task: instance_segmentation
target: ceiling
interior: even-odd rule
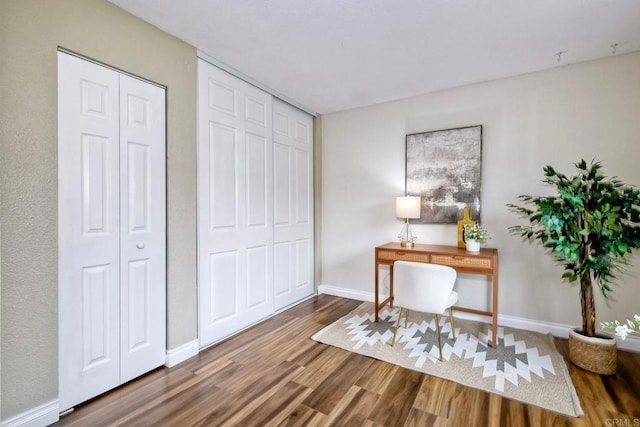
[[[212,57],[315,112],[328,113],[427,93],[453,87],[511,76],[640,50],[640,0],[179,0],[109,0],[114,4],[192,45]]]

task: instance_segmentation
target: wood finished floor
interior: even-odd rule
[[[358,301],[321,295],[284,312],[222,343],[205,350],[174,368],[161,368],[76,408],[75,412],[61,419],[57,426],[103,426],[124,425],[147,426],[321,426],[329,425],[374,426],[624,426],[640,427],[640,354],[619,351],[618,373],[614,376],[602,376],[590,373],[567,363],[585,414],[583,418],[571,418],[442,379],[426,375],[312,341],[309,337],[359,305]],[[566,340],[556,339],[557,348],[566,358],[568,347]]]

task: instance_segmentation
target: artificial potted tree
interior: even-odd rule
[[[617,358],[615,337],[596,333],[596,317],[594,301],[594,284],[598,286],[605,299],[611,290],[610,285],[625,264],[625,256],[640,247],[640,192],[636,187],[625,184],[615,178],[608,179],[600,173],[601,163],[581,161],[575,164],[578,174],[568,177],[549,166],[544,166],[545,183],[556,188],[557,195],[549,196],[518,196],[522,205],[508,204],[511,209],[529,220],[529,225],[509,227],[510,232],[518,235],[526,240],[539,242],[555,260],[565,267],[561,278],[570,282],[580,281],[580,300],[583,328],[570,331],[569,342],[570,359],[575,364],[588,370],[603,374],[615,374]]]

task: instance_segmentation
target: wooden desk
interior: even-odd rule
[[[492,298],[491,311],[485,311],[455,306],[452,308],[455,310],[488,316],[492,316],[492,347],[496,348],[497,340],[498,292],[498,251],[494,248],[482,248],[479,253],[472,253],[454,246],[417,244],[412,248],[401,247],[399,243],[389,243],[375,248],[375,322],[379,320],[379,309],[383,307],[388,303],[393,308],[393,263],[398,260],[438,264],[453,267],[457,272],[492,276]],[[390,265],[390,279],[389,286],[390,296],[382,302],[379,301],[379,265]]]

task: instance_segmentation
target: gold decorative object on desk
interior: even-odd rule
[[[476,221],[471,219],[471,214],[470,207],[465,207],[463,211],[463,218],[457,222],[458,232],[458,248],[466,248],[466,241],[464,237],[464,226],[468,224],[468,225],[472,225],[476,224]]]

